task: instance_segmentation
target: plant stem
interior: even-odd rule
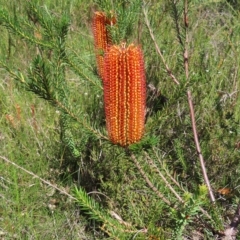
[[[9,159],[3,156],[0,156],[0,160],[1,159],[6,162],[25,172],[30,175],[39,180],[45,184],[51,187],[52,188],[53,188],[60,192],[60,193],[65,195],[71,199],[77,201],[77,199],[65,191],[47,181],[30,171],[9,160]]]
[[[188,37],[188,0],[184,0],[184,19],[185,35],[185,40],[184,53],[183,58],[184,56],[184,64],[186,79],[188,80],[189,75],[189,71],[188,54],[188,40],[189,42]]]
[[[145,151],[145,155],[148,160],[150,166],[151,164],[155,169],[166,185],[175,196],[181,203],[184,203],[183,199],[179,196],[179,195],[174,189],[171,185],[163,175],[161,172],[150,157]]]
[[[174,82],[178,85],[180,84],[179,82],[174,75],[167,64],[165,59],[161,52],[161,51],[155,39],[155,37],[151,28],[150,25],[147,15],[147,12],[145,7],[143,7],[143,13],[145,18],[145,22],[149,31],[151,37],[155,45],[156,50],[162,60],[163,63],[165,67],[167,72]]]
[[[182,191],[185,192],[185,191],[182,186],[180,186],[180,184],[170,175],[169,172],[162,166],[164,168],[164,170],[168,177],[171,179],[172,182]],[[208,219],[212,219],[211,216],[207,213],[207,211],[204,210],[202,207],[199,206],[200,211],[204,214]],[[184,200],[180,197],[180,195],[178,195],[177,193],[176,194],[174,192],[175,196],[180,200],[180,202],[184,202]],[[149,155],[147,155],[147,153],[145,153],[147,157],[148,156],[148,158],[150,158],[150,156]],[[168,180],[165,177],[166,181]],[[169,182],[170,186],[172,185]],[[156,151],[155,153],[157,157]],[[158,172],[160,171],[157,169]],[[176,196],[176,194],[179,196]],[[173,188],[172,186],[171,188]],[[156,165],[155,165],[156,166]],[[172,191],[173,192],[173,191]]]
[[[153,184],[147,176],[146,174],[138,162],[135,156],[131,153],[131,158],[141,174],[145,180],[146,182],[152,190],[156,193],[158,197],[164,201],[168,206],[171,206],[171,202],[167,199],[164,196]]]
[[[190,115],[192,123],[192,128],[194,136],[194,139],[197,150],[197,152],[199,156],[201,166],[204,179],[205,183],[207,186],[209,192],[210,198],[213,203],[215,202],[215,198],[210,184],[206,170],[205,163],[202,155],[200,146],[198,138],[196,126],[195,122],[195,118],[193,105],[192,100],[191,91],[187,91],[189,107],[190,109]]]

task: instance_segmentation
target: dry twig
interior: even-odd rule
[[[196,126],[195,121],[194,109],[193,106],[191,92],[189,91],[187,91],[189,107],[190,109],[190,115],[192,123],[192,127],[193,131],[195,144],[197,149],[197,153],[198,153],[202,170],[205,183],[207,186],[209,192],[210,198],[213,203],[215,202],[215,198],[209,181],[206,169],[204,160],[202,155],[200,146],[198,138]]]
[[[148,20],[146,7],[143,7],[143,13],[145,18],[145,22],[149,31],[151,37],[155,45],[156,50],[160,57],[165,67],[167,72],[174,82],[178,85],[179,85],[179,82],[174,75],[167,64],[165,59],[155,39],[155,37],[151,28],[149,20]]]
[[[237,235],[237,228],[240,223],[240,204],[239,204],[236,211],[234,216],[229,226],[225,229],[224,234],[226,235],[221,239],[224,240],[235,240]]]
[[[3,156],[0,156],[0,160],[1,159],[6,162],[25,172],[30,175],[39,180],[45,184],[51,187],[52,188],[56,189],[58,191],[62,194],[65,195],[71,199],[77,201],[77,199],[65,191],[47,181],[30,171],[9,160],[9,159]]]
[[[184,64],[186,79],[188,79],[189,75],[189,71],[188,54],[188,48],[187,50],[188,44],[188,23],[189,25],[188,20],[188,0],[184,0],[184,18],[185,34],[185,39],[184,54],[183,53],[184,60]]]

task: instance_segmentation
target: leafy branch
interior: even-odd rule
[[[25,40],[40,47],[40,51],[33,59],[28,69],[26,74],[19,70],[15,71],[10,67],[1,58],[0,63],[0,67],[3,67],[14,79],[23,83],[25,89],[32,92],[41,98],[49,102],[52,106],[57,108],[61,111],[60,120],[59,122],[61,131],[60,136],[62,141],[67,147],[75,158],[78,158],[81,154],[75,142],[71,127],[71,119],[81,124],[88,134],[88,138],[90,137],[89,133],[98,137],[99,138],[108,139],[99,132],[95,130],[89,125],[84,117],[79,117],[72,111],[73,105],[70,100],[70,95],[68,83],[66,76],[66,67],[68,66],[72,68],[86,81],[87,81],[101,89],[100,83],[92,73],[90,78],[89,75],[86,71],[86,66],[77,63],[79,62],[76,55],[71,52],[67,52],[65,43],[68,32],[70,20],[66,14],[62,14],[60,19],[53,17],[46,8],[43,9],[33,3],[29,2],[27,5],[28,18],[33,22],[33,26],[28,20],[23,20],[16,17],[13,20],[7,12],[0,10],[0,17],[3,25]],[[28,37],[31,36],[30,32],[34,32],[38,28],[40,32],[40,37]],[[43,41],[38,39],[47,39],[48,42],[47,46]],[[24,25],[28,27],[27,32],[24,28]]]
[[[101,224],[100,228],[110,236],[114,237],[114,239],[122,239],[122,237],[125,237],[133,234],[138,232],[138,230],[130,224],[123,221],[120,216],[119,216],[115,213],[113,211],[107,212],[95,201],[90,197],[88,195],[82,188],[78,188],[76,187],[74,191],[74,194],[81,209],[86,211],[86,213],[90,218],[91,219],[95,220],[99,223],[101,223]]]
[[[54,45],[50,42],[51,43],[43,41],[42,41],[30,34],[28,33],[31,31],[25,31],[19,26],[23,25],[23,22],[17,21],[15,17],[14,19],[8,14],[9,13],[0,8],[0,20],[2,21],[2,25],[6,27],[8,29],[15,34],[28,41],[31,43],[36,44],[43,47],[51,49],[55,48],[54,47]]]

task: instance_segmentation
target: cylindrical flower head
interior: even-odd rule
[[[119,46],[114,45],[110,47],[106,53],[104,60],[104,77],[103,81],[104,89],[104,101],[106,120],[107,129],[110,139],[114,144],[118,144],[122,146],[127,146],[140,140],[144,131],[146,100],[146,84],[144,66],[143,54],[139,46],[132,44],[127,47],[123,44]]]
[[[103,71],[104,58],[104,54],[107,48],[111,43],[111,39],[106,26],[116,24],[116,20],[113,16],[112,18],[107,18],[106,14],[103,12],[98,12],[98,11],[94,13],[94,14],[92,26],[93,31],[94,41],[96,56],[98,72],[99,76],[103,79],[103,75],[104,69]]]

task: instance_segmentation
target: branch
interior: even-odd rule
[[[164,201],[168,206],[172,206],[171,205],[170,201],[166,199],[162,193],[156,188],[147,176],[146,174],[138,162],[135,156],[131,153],[131,158],[141,174],[151,189],[156,193],[158,197]]]
[[[149,165],[153,166],[157,172],[158,174],[162,179],[166,185],[175,196],[181,203],[184,203],[184,201],[180,196],[174,189],[171,185],[163,175],[161,172],[150,157],[146,152],[144,152],[147,159],[148,159]]]
[[[201,150],[198,138],[196,126],[195,122],[195,118],[193,105],[192,101],[191,92],[189,91],[187,91],[189,107],[190,107],[190,115],[192,123],[192,128],[194,136],[194,139],[197,150],[197,152],[199,156],[201,166],[204,179],[206,185],[207,185],[211,201],[214,203],[215,202],[215,198],[208,178],[204,161],[201,151]]]
[[[184,64],[186,79],[188,79],[189,74],[189,70],[188,53],[188,40],[189,42],[188,37],[188,24],[189,26],[188,19],[188,0],[184,0],[184,19],[185,35],[185,39],[184,54],[183,53],[184,60]]]
[[[4,156],[0,156],[0,160],[1,159],[6,162],[12,165],[28,174],[39,180],[45,184],[51,187],[52,188],[53,188],[60,192],[60,193],[65,195],[71,199],[77,201],[77,199],[65,191],[47,181],[30,171],[26,169],[11,161],[5,157]]]
[[[237,228],[240,223],[240,204],[239,204],[235,213],[234,217],[231,222],[229,226],[225,229],[224,234],[226,235],[221,239],[224,240],[234,240],[236,239],[237,231],[238,233]]]
[[[14,33],[18,35],[22,38],[34,44],[38,44],[36,45],[44,47],[51,49],[53,49],[55,47],[54,44],[47,42],[45,42],[31,36],[26,32],[22,31],[22,29],[15,24],[14,23],[14,22],[6,12],[2,11],[0,11],[0,14],[3,20],[3,22],[7,28],[11,29]]]
[[[178,40],[181,46],[184,47],[184,45],[181,34],[179,22],[179,14],[177,8],[177,2],[173,0],[172,1],[172,5],[173,17],[175,24],[176,31]]]
[[[108,137],[107,137],[102,134],[101,134],[99,130],[98,131],[93,129],[92,127],[87,124],[85,119],[84,118],[82,119],[79,118],[75,115],[65,106],[60,102],[56,100],[54,100],[54,104],[65,112],[73,119],[83,125],[88,131],[92,133],[96,136],[103,139],[108,140]]]
[[[146,8],[143,8],[143,13],[145,18],[145,22],[149,31],[151,37],[155,45],[156,50],[159,55],[160,56],[163,63],[165,67],[167,72],[174,82],[178,85],[179,85],[179,82],[173,74],[169,67],[168,66],[165,59],[162,54],[160,49],[155,39],[155,37],[152,30],[150,26],[149,20],[148,20]]]
[[[180,184],[175,180],[163,166],[162,164],[163,169],[164,168],[165,172],[167,175],[171,180],[181,191],[185,192],[185,191],[181,185],[180,187]],[[211,216],[208,214],[208,212],[201,207],[199,206],[200,211],[209,219],[212,220]],[[182,202],[184,202],[182,198],[181,199],[180,195],[176,198],[180,198],[178,199]],[[156,155],[156,152],[155,153]],[[167,179],[166,180],[167,182]]]

